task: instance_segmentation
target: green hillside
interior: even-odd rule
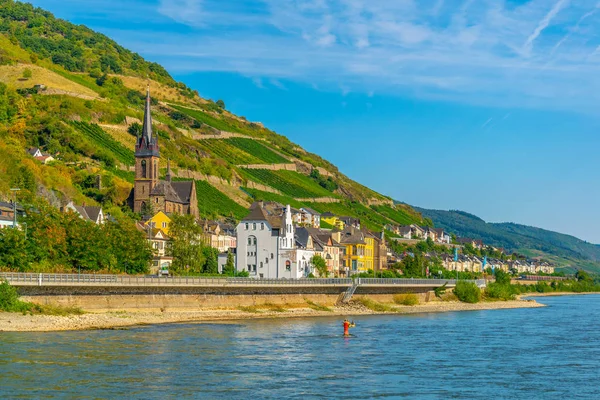
[[[538,228],[511,223],[488,223],[476,216],[462,211],[429,210],[415,207],[415,209],[424,216],[432,219],[435,225],[451,231],[458,236],[481,239],[484,243],[534,257],[540,256],[552,260],[565,267],[574,268],[580,267],[600,273],[600,246],[592,244],[572,236]]]
[[[230,113],[223,102],[203,98],[184,84],[175,81],[164,68],[122,47],[106,36],[57,18],[42,9],[11,0],[0,0],[0,198],[9,199],[11,187],[20,186],[19,199],[23,202],[35,201],[42,197],[55,206],[71,200],[76,203],[101,204],[112,215],[133,219],[137,218],[125,204],[133,184],[133,146],[140,127],[134,122],[142,119],[146,85],[150,86],[153,127],[159,138],[161,158],[160,171],[164,174],[168,158],[176,177],[196,180],[199,210],[204,217],[241,219],[253,200],[269,197],[285,203],[362,218],[368,227],[380,230],[387,223],[426,223],[417,212],[404,206],[394,206],[391,199],[351,180],[330,163],[260,124]],[[57,159],[45,166],[27,154],[26,148],[37,147]],[[249,164],[272,165],[295,164],[297,171],[241,168]],[[252,187],[253,183],[280,191],[280,195],[241,188]],[[324,197],[339,199],[340,203],[322,203]],[[35,89],[36,84],[46,85],[46,89]],[[296,199],[304,199],[312,203],[302,204]]]

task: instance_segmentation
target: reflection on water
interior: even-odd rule
[[[272,319],[248,321],[237,324],[203,324],[163,325],[122,330],[52,333],[0,333],[0,394],[5,398],[23,397],[160,398],[200,397],[209,398],[364,398],[405,396],[427,398],[600,398],[596,383],[600,375],[600,295],[542,298],[549,307],[543,308],[397,316],[356,317],[355,338],[342,338],[341,318]]]

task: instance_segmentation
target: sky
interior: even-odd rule
[[[224,100],[228,109],[253,121],[258,121],[338,166],[341,171],[357,181],[399,201],[426,208],[464,210],[491,222],[515,222],[571,234],[594,243],[600,243],[600,190],[597,181],[600,164],[600,116],[598,110],[600,103],[600,2],[596,0],[276,0],[32,0],[33,4],[72,22],[89,26],[152,61],[160,62],[175,77],[208,98]]]

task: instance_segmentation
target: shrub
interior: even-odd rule
[[[32,73],[31,69],[26,68],[23,72],[22,76],[24,79],[28,79],[32,78]]]
[[[395,311],[395,309],[394,308],[384,304],[375,301],[366,297],[361,297],[357,299],[362,305],[371,310],[377,312],[386,312]]]
[[[508,300],[514,300],[516,292],[520,290],[509,284],[501,284],[497,282],[489,282],[485,290],[485,297],[489,299]]]
[[[481,299],[481,291],[474,282],[459,281],[453,291],[454,293],[460,301],[468,303],[478,303]]]
[[[396,304],[410,306],[418,305],[419,301],[418,297],[414,294],[398,294],[394,296],[394,301]]]

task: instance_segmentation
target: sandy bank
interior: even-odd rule
[[[24,315],[13,313],[0,313],[0,331],[55,331],[122,328],[138,325],[190,322],[219,322],[263,318],[281,318],[335,316],[348,316],[382,314],[402,314],[482,310],[516,308],[544,307],[544,305],[531,300],[517,300],[513,301],[485,302],[474,304],[455,302],[435,302],[414,306],[397,306],[397,311],[386,313],[378,313],[361,306],[355,304],[343,307],[334,307],[329,311],[318,311],[308,308],[291,308],[281,312],[272,311],[250,312],[234,309],[223,309],[196,311],[136,312],[123,311],[96,313],[91,313],[75,316]]]

